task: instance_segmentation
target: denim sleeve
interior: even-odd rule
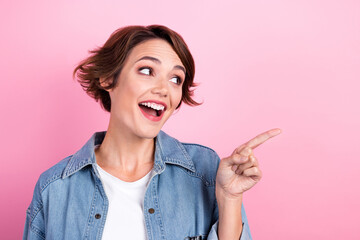
[[[39,185],[39,181],[38,181],[35,187],[33,198],[29,207],[26,212],[26,218],[24,230],[23,235],[23,240],[41,240],[45,239],[45,227],[44,214],[43,207],[41,199],[40,189]]]
[[[31,225],[30,222],[30,213],[29,208],[27,211],[25,225],[23,235],[23,240],[41,240],[45,239],[45,236],[43,232],[36,227]]]
[[[242,205],[242,211],[241,209],[242,215],[242,223],[243,221],[242,227],[243,225],[242,232],[240,238],[240,240],[252,240],[252,237],[250,231],[249,225],[247,219],[245,210],[243,204]],[[208,240],[218,240],[218,220],[213,224],[208,236]],[[218,213],[218,211],[216,208],[216,212]]]

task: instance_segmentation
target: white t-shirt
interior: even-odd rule
[[[143,205],[144,197],[148,183],[152,175],[152,171],[142,178],[134,182],[125,182],[107,172],[96,164],[103,186],[109,202],[109,206],[103,233],[102,240],[126,239],[143,240],[147,239],[146,234],[145,223],[143,211]]]

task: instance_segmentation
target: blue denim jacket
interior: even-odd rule
[[[215,184],[216,174],[220,159],[216,152],[209,148],[196,144],[182,143],[168,135],[161,130],[156,138],[155,145],[154,175],[150,180],[145,195],[143,205],[146,231],[149,240],[171,239],[178,240],[186,239],[190,240],[217,239],[218,209],[215,194]],[[42,173],[35,187],[32,201],[27,211],[23,239],[72,239],[76,240],[83,239],[101,239],[108,210],[108,202],[105,192],[95,165],[96,161],[94,151],[95,145],[101,144],[107,132],[96,132],[79,151],[72,155],[67,157],[54,166]],[[241,239],[252,239],[244,208],[242,205],[242,214],[243,228]]]

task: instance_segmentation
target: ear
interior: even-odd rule
[[[111,77],[107,78],[101,77],[99,78],[99,82],[101,86],[104,90],[109,92],[113,90],[111,89],[106,89],[106,87],[110,86],[112,84],[113,78]]]

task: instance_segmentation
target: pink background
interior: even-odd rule
[[[360,239],[359,220],[360,184],[360,140],[360,96],[360,2],[347,0],[339,1],[300,0],[294,1],[226,1],[220,4],[216,1],[133,1],[84,1],[1,1],[0,6],[1,37],[0,41],[1,95],[1,154],[0,180],[1,194],[1,239],[20,239],[23,231],[26,210],[31,200],[33,189],[39,175],[48,168],[79,149],[95,131],[106,130],[109,116],[100,106],[83,92],[80,86],[71,76],[74,66],[87,55],[87,50],[102,45],[114,30],[125,25],[163,24],[180,33],[186,41],[195,58],[196,70],[195,80],[201,84],[196,92],[196,99],[205,103],[201,106],[192,108],[184,105],[162,129],[182,141],[199,143],[212,147],[223,157],[229,155],[234,148],[260,133],[275,127],[282,128],[283,133],[258,147],[255,152],[263,172],[263,180],[243,196],[253,239]]]

